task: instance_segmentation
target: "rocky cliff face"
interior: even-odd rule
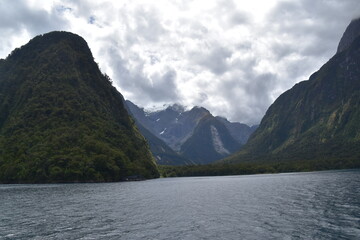
[[[232,153],[240,149],[242,144],[236,141],[231,135],[229,131],[223,123],[216,118],[211,115],[202,118],[196,127],[192,135],[185,142],[181,147],[181,153],[186,157],[193,160],[196,164],[205,164],[210,163],[230,155]]]

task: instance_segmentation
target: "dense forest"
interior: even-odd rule
[[[236,164],[222,163],[203,165],[173,166],[159,165],[159,171],[163,177],[178,177],[201,176],[215,176],[238,175],[260,174],[269,173],[301,172],[316,171],[327,170],[360,168],[360,163],[358,159],[354,157],[353,159],[347,158],[345,161],[337,158],[331,159],[308,160],[298,161],[285,161],[256,162],[238,163]]]
[[[136,175],[142,178],[151,178],[159,176],[157,168],[146,141],[136,128],[134,122],[129,116],[123,104],[123,97],[111,84],[108,77],[100,72],[84,39],[74,34],[63,32],[52,32],[35,38],[19,49],[14,50],[6,59],[0,62],[0,182],[6,183],[17,182],[83,182],[118,181]]]

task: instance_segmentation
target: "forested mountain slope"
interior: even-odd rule
[[[330,60],[311,76],[309,80],[298,83],[291,89],[282,94],[270,107],[263,118],[259,127],[250,138],[244,149],[226,160],[229,162],[256,161],[264,161],[268,160],[277,161],[306,160],[338,160],[340,165],[342,161],[359,161],[360,157],[360,42],[360,23],[359,19],[353,21],[347,29],[339,45],[338,51]]]
[[[14,50],[6,59],[0,61],[0,182],[79,182],[118,181],[132,175],[140,175],[145,178],[159,177],[156,165],[144,138],[139,132],[125,109],[122,96],[111,84],[108,77],[100,72],[98,67],[85,40],[75,34],[64,32],[52,32],[35,38],[19,49]]]

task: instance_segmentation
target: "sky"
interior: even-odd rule
[[[22,46],[37,35],[57,30],[68,31],[78,34],[86,40],[102,72],[110,76],[114,85],[125,97],[141,107],[154,108],[169,104],[178,103],[188,107],[197,106],[205,107],[214,115],[222,116],[232,121],[237,121],[251,125],[259,123],[268,108],[280,94],[289,89],[296,83],[307,79],[334,55],[341,36],[352,19],[360,17],[360,0],[186,0],[105,0],[101,1],[81,0],[0,0],[0,58],[5,58],[14,48]]]

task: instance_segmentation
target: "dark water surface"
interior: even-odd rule
[[[360,239],[360,169],[351,171],[332,171],[324,172],[243,176],[158,179],[149,181],[93,184],[6,185],[0,185],[0,239],[175,239],[327,239]]]

